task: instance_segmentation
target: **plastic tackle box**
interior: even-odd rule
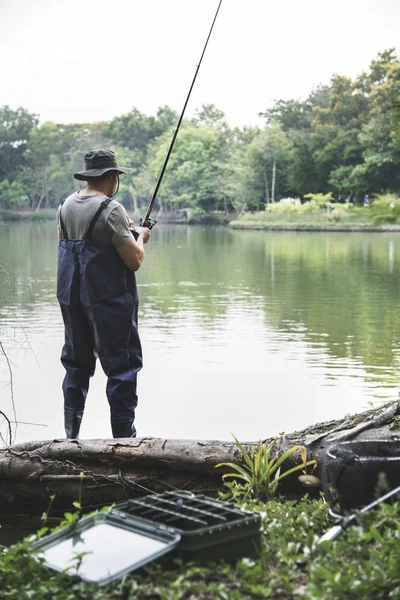
[[[195,495],[184,491],[149,495],[139,499],[132,499],[116,505],[107,513],[101,513],[84,518],[73,525],[39,540],[33,544],[48,567],[80,577],[84,581],[105,585],[172,551],[189,560],[213,561],[223,559],[227,561],[246,556],[257,556],[261,545],[261,519],[260,514],[242,510],[227,503],[201,495]]]

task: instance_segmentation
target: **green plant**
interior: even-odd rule
[[[371,205],[371,211],[373,218],[373,224],[376,226],[398,223],[400,216],[400,198],[394,194],[382,194],[377,196],[374,199]]]
[[[21,215],[17,212],[10,210],[6,210],[0,209],[0,221],[9,222],[14,221],[18,221],[22,220],[22,219]]]
[[[225,483],[235,499],[241,496],[244,500],[251,496],[260,500],[269,500],[275,496],[279,482],[284,478],[293,473],[300,470],[306,471],[307,466],[316,466],[316,460],[307,461],[306,451],[303,446],[296,445],[290,448],[279,457],[277,453],[273,451],[274,443],[266,445],[260,440],[257,449],[253,448],[249,455],[235,436],[233,436],[236,444],[242,456],[244,462],[243,466],[232,463],[218,463],[215,468],[224,467],[233,468],[233,472],[227,473],[222,476]],[[297,450],[301,451],[302,459],[302,463],[293,467],[282,473],[281,468],[284,462]],[[226,478],[233,478],[235,483],[225,482]],[[237,483],[238,478],[241,483]]]
[[[312,204],[319,208],[325,208],[333,201],[333,197],[331,193],[324,194],[322,193],[309,193],[304,195],[304,198],[308,199],[310,202]]]
[[[54,210],[46,210],[48,211],[33,212],[29,213],[26,218],[30,221],[36,222],[37,221],[48,221],[55,220],[55,214],[56,214]]]

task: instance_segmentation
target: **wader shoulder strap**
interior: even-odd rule
[[[91,222],[85,236],[82,238],[90,241],[92,238],[94,227],[103,210],[107,208],[112,199],[113,198],[106,198],[108,199],[102,201]]]
[[[61,202],[60,204],[59,219],[60,231],[64,240],[68,241],[68,237],[65,228],[64,223],[62,217],[62,208],[65,201],[65,197]]]

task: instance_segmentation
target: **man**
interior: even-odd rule
[[[142,355],[137,325],[138,301],[135,274],[144,259],[144,244],[151,238],[148,228],[136,227],[134,236],[130,227],[133,226],[123,206],[113,198],[118,191],[120,174],[129,173],[130,169],[119,166],[113,151],[100,149],[87,152],[84,157],[85,170],[73,174],[75,178],[87,182],[86,187],[68,197],[59,207],[57,217],[59,232],[57,295],[65,326],[65,342],[60,360],[67,371],[63,382],[65,429],[67,438],[78,438],[88,390],[90,377],[94,374],[97,356],[108,379],[106,391],[109,402],[113,437],[136,437],[136,430],[134,424],[137,397],[136,393],[137,375],[142,366]]]

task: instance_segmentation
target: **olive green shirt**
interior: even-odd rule
[[[66,199],[62,206],[58,208],[57,215],[58,230],[63,238],[60,226],[60,208],[64,227],[69,239],[74,240],[83,239],[94,216],[103,200],[108,199],[105,195],[100,193],[93,196],[85,196],[75,192]],[[117,248],[121,247],[134,239],[131,231],[128,226],[129,218],[125,209],[118,201],[112,199],[107,208],[102,211],[94,227],[92,239],[111,244]]]

